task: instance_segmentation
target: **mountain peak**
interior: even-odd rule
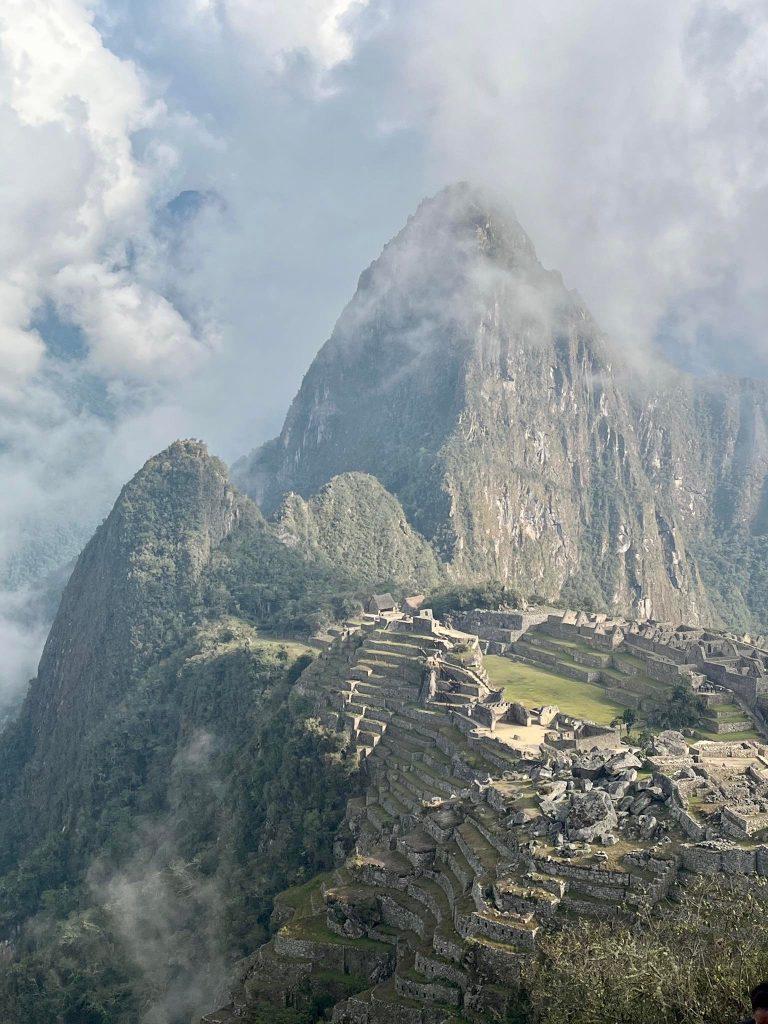
[[[384,248],[381,254],[361,276],[356,294],[337,326],[343,329],[347,319],[357,322],[360,305],[366,311],[371,301],[381,301],[390,292],[391,305],[415,306],[421,313],[430,301],[444,307],[447,300],[454,314],[463,315],[468,307],[474,307],[469,294],[488,285],[496,272],[539,277],[546,274],[538,261],[533,244],[509,206],[486,190],[463,181],[446,187],[434,196],[423,200],[402,229]]]
[[[433,196],[424,199],[414,213],[409,217],[405,229],[389,244],[396,244],[399,238],[414,230],[425,231],[433,238],[443,233],[452,235],[454,239],[466,239],[487,256],[497,259],[513,256],[527,262],[538,262],[533,244],[519,222],[510,204],[490,190],[466,181],[461,181],[447,186]]]

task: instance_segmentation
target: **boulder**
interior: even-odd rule
[[[654,815],[641,815],[639,819],[640,827],[640,838],[647,841],[652,838],[657,828],[658,822]]]
[[[652,802],[652,798],[649,793],[645,792],[637,796],[633,801],[629,808],[630,814],[637,816],[643,813]]]
[[[607,787],[607,791],[614,799],[619,800],[625,796],[629,788],[630,782],[618,780],[609,783]]]
[[[542,785],[542,791],[545,793],[548,800],[553,801],[557,800],[563,796],[568,791],[568,782],[561,780]]]
[[[593,790],[586,794],[574,796],[566,821],[566,829],[569,840],[591,842],[616,827],[618,820],[614,806],[609,795],[601,790]]]
[[[539,806],[542,814],[552,820],[564,820],[568,812],[568,806],[566,802],[562,801],[555,801],[547,798],[540,800]]]
[[[652,744],[652,753],[659,756],[685,756],[690,754],[690,749],[686,740],[682,733],[674,730],[664,730],[654,737]]]
[[[609,775],[618,775],[629,770],[636,770],[641,768],[643,762],[635,755],[630,751],[623,751],[616,754],[609,759],[605,767],[606,771]]]
[[[572,768],[575,777],[593,780],[603,773],[608,759],[606,755],[596,751],[592,751],[581,755],[574,760]]]

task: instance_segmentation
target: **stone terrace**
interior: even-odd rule
[[[361,627],[340,629],[296,684],[326,725],[344,732],[360,757],[366,780],[365,795],[351,800],[337,842],[338,868],[275,900],[275,936],[250,959],[234,1003],[204,1019],[209,1023],[262,1016],[266,1006],[307,1009],[318,997],[335,1002],[334,1021],[429,1024],[453,1017],[478,1020],[507,1012],[519,966],[535,947],[538,929],[547,922],[583,915],[622,919],[670,894],[681,869],[768,873],[768,850],[761,843],[768,820],[768,761],[757,743],[689,745],[679,734],[662,735],[650,760],[638,759],[631,750],[564,750],[547,744],[520,751],[468,716],[467,708],[492,699],[475,639],[419,619],[366,619]],[[626,653],[623,661],[607,640],[605,649],[585,650],[548,623],[538,623],[519,657],[558,658],[576,673],[614,672],[610,680],[648,681],[640,654]]]

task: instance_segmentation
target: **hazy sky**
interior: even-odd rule
[[[702,370],[767,373],[768,8],[763,0],[285,0],[4,0],[0,7],[0,265],[0,581],[0,689],[30,673],[43,631],[21,617],[28,583],[73,555],[112,502],[119,486],[148,456],[179,436],[202,436],[216,453],[231,460],[278,430],[289,400],[363,270],[423,196],[460,177],[491,185],[507,194],[547,266],[557,266],[620,345],[644,351],[659,336],[678,359]]]

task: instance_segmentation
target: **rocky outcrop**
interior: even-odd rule
[[[755,539],[768,528],[768,390],[762,383],[693,379],[666,369],[639,385],[607,343],[578,296],[539,263],[531,242],[513,216],[469,187],[459,185],[424,203],[360,280],[357,292],[307,373],[280,435],[236,466],[237,480],[271,515],[289,490],[309,499],[339,472],[359,471],[374,475],[402,504],[411,525],[431,542],[456,578],[500,579],[529,593],[589,600],[635,616],[703,621],[763,615],[761,591],[749,562],[763,564],[767,556]],[[728,572],[741,573],[725,600],[719,572],[699,552],[719,550],[717,538],[734,528],[744,534],[745,566],[729,565]]]
[[[618,818],[610,796],[604,791],[595,789],[573,799],[566,821],[566,829],[569,840],[592,842],[597,838],[606,834],[616,827]]]

